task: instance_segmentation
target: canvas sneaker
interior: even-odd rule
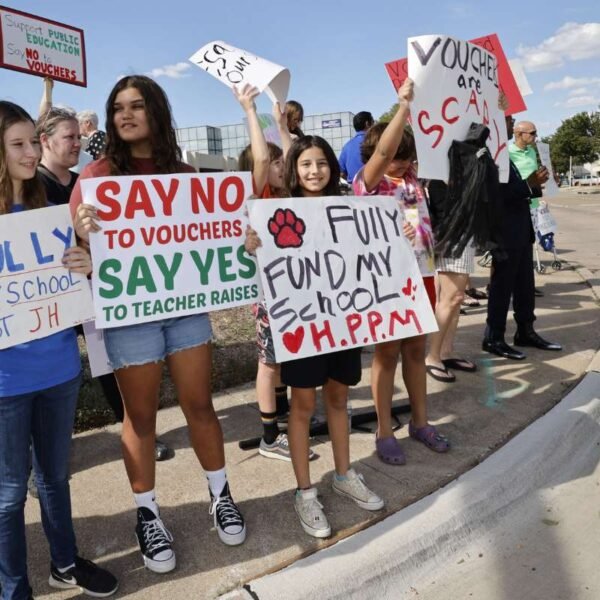
[[[137,511],[137,518],[136,535],[146,568],[157,573],[164,573],[172,571],[176,565],[176,558],[172,546],[173,538],[171,534],[166,528],[160,517],[156,516],[153,511],[145,507],[139,507]]]
[[[246,529],[244,520],[240,511],[231,496],[228,483],[226,483],[219,496],[214,497],[209,487],[211,502],[209,512],[214,518],[214,525],[222,542],[227,545],[238,545],[244,543],[246,536]]]
[[[280,433],[274,442],[270,445],[265,442],[263,438],[260,439],[259,452],[262,456],[291,462],[291,456],[289,448],[289,441],[287,435],[283,433]],[[316,452],[309,448],[309,460],[313,460],[317,458]]]
[[[335,492],[352,500],[359,506],[364,509],[374,511],[384,508],[384,501],[366,486],[362,475],[357,473],[353,469],[349,469],[344,480],[338,480],[334,473],[332,487]]]
[[[317,538],[325,538],[331,536],[331,529],[326,516],[323,511],[323,507],[317,498],[317,489],[313,487],[306,490],[297,490],[295,494],[295,510],[306,533]]]
[[[49,585],[54,588],[63,589],[69,589],[78,588],[84,593],[91,596],[101,598],[110,596],[115,593],[118,587],[118,581],[110,572],[98,566],[94,563],[80,557],[76,557],[74,566],[62,574],[52,563],[50,568]]]

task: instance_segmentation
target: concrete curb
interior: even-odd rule
[[[561,402],[482,463],[443,488],[372,527],[296,563],[277,573],[254,580],[247,587],[224,596],[228,600],[274,600],[283,597],[289,600],[311,597],[322,599],[353,598],[400,598],[414,585],[436,572],[455,556],[459,549],[483,536],[532,492],[574,477],[597,464],[600,439],[600,373],[589,373]]]

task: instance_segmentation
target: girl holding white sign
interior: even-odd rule
[[[44,530],[50,547],[51,561],[49,584],[57,588],[80,588],[87,593],[99,597],[111,596],[117,589],[118,582],[109,572],[78,556],[72,522],[69,482],[69,456],[74,419],[81,378],[81,365],[75,330],[70,328],[45,337],[0,350],[0,586],[3,598],[31,598],[27,571],[24,508],[32,454]],[[0,101],[0,216],[48,206],[42,182],[36,172],[41,154],[33,120],[21,107],[9,102]],[[71,271],[86,274],[91,272],[90,255],[83,248],[71,247],[64,252],[63,265]],[[0,309],[0,325],[7,316],[3,305]]]
[[[176,388],[179,402],[187,421],[191,443],[208,479],[211,502],[210,512],[221,541],[228,545],[242,544],[245,539],[246,529],[243,517],[232,499],[226,477],[223,434],[212,404],[211,391],[211,343],[212,333],[208,315],[204,313],[103,330],[107,352],[122,394],[125,410],[122,433],[124,460],[137,508],[137,537],[146,567],[155,572],[163,573],[175,569],[175,554],[172,547],[173,538],[161,520],[155,493],[155,461],[154,452],[156,421],[163,364],[165,360]],[[177,144],[169,102],[162,88],[149,77],[134,75],[120,79],[111,92],[106,104],[107,116],[106,120],[107,142],[104,157],[87,166],[81,174],[70,201],[77,234],[87,240],[89,234],[101,230],[96,209],[91,205],[82,203],[80,181],[85,178],[131,174],[144,175],[194,172],[193,167],[181,162],[181,152]]]
[[[368,131],[361,149],[361,155],[366,165],[354,177],[353,186],[356,195],[376,194],[393,196],[400,204],[406,222],[411,226],[413,246],[418,242],[422,251],[416,254],[423,280],[423,284],[434,307],[435,300],[433,240],[425,194],[417,178],[413,163],[416,158],[414,136],[404,128],[413,96],[413,81],[407,78],[398,91],[399,108],[389,124],[377,124]],[[391,409],[395,372],[401,354],[403,379],[408,393],[411,407],[410,436],[437,452],[449,451],[449,442],[428,422],[425,359],[426,335],[420,335],[395,341],[376,344],[372,368],[372,391],[378,418],[378,428],[376,438],[376,450],[380,459],[387,464],[401,465],[406,463],[405,455],[393,432],[391,418]]]
[[[288,433],[292,462],[297,482],[295,497],[295,508],[303,528],[311,536],[321,538],[331,536],[331,530],[322,506],[317,497],[317,489],[311,485],[309,462],[309,437],[310,421],[316,407],[316,388],[321,387],[327,415],[328,428],[333,450],[335,469],[332,485],[335,492],[352,500],[362,508],[370,511],[381,510],[385,502],[365,485],[363,477],[350,468],[349,441],[349,427],[347,411],[348,387],[359,384],[361,377],[361,347],[287,361],[281,364],[281,381],[292,388],[291,408],[288,424]],[[285,183],[290,195],[296,197],[339,196],[340,167],[334,152],[329,144],[322,138],[315,136],[305,136],[294,141],[286,158],[285,167]],[[253,252],[261,243],[255,231],[249,228],[247,233],[246,248]]]

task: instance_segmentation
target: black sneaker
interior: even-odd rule
[[[219,537],[224,544],[229,545],[237,545],[241,544],[245,541],[246,533],[245,523],[242,515],[231,496],[228,483],[225,486],[218,497],[214,497],[209,487],[211,502],[209,510],[209,514],[214,515],[214,524],[217,530]]]
[[[52,563],[50,569],[49,585],[54,588],[63,589],[79,588],[85,594],[95,597],[108,597],[115,593],[118,587],[118,581],[111,573],[92,562],[80,557],[76,557],[74,566],[62,574]]]
[[[139,507],[137,511],[137,519],[136,534],[145,565],[150,570],[157,573],[165,573],[173,570],[176,565],[176,559],[175,554],[172,548],[173,537],[163,524],[162,520],[149,509],[145,507]]]

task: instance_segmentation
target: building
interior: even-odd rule
[[[200,126],[176,129],[177,141],[183,150],[211,155],[218,155],[237,158],[241,152],[249,144],[249,139],[245,123],[219,126]],[[317,135],[322,137],[329,142],[338,157],[343,146],[355,134],[352,123],[354,114],[350,112],[337,112],[305,116],[302,128],[305,134]]]

